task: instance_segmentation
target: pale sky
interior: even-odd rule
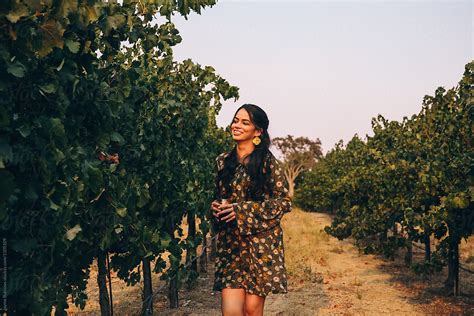
[[[366,135],[372,136],[371,118],[381,114],[392,121],[420,112],[424,94],[433,95],[436,88],[442,86],[448,89],[456,85],[461,78],[466,64],[473,59],[473,1],[274,1],[221,0],[214,6],[202,11],[201,15],[193,13],[187,19],[174,16],[173,20],[184,39],[174,50],[177,61],[189,58],[203,66],[210,65],[231,84],[240,87],[240,100],[225,102],[217,120],[219,126],[224,127],[229,124],[236,109],[244,103],[254,103],[265,109],[270,121],[269,133],[271,137],[302,136],[321,140],[324,154],[342,138],[345,145],[356,133],[364,140]]]

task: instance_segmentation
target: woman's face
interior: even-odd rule
[[[242,107],[236,114],[231,125],[231,129],[234,141],[244,141],[248,140],[252,141],[255,136],[259,136],[262,134],[251,121],[248,112]]]

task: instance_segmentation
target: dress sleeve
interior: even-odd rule
[[[269,198],[262,201],[246,201],[234,203],[234,208],[237,215],[237,225],[241,235],[249,235],[264,231],[279,224],[282,216],[292,210],[292,201],[288,194],[288,183],[285,177],[283,169],[278,161],[273,156],[269,161],[271,174],[270,179],[270,183],[273,187],[272,191],[273,195]]]

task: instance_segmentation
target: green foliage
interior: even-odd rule
[[[325,231],[340,239],[352,237],[358,246],[367,253],[377,252],[393,258],[399,248],[407,247],[413,242],[422,242],[426,236],[434,236],[439,242],[431,261],[414,267],[416,271],[435,271],[446,262],[448,245],[458,245],[461,239],[471,236],[474,228],[473,137],[474,99],[473,95],[474,75],[474,61],[465,66],[464,76],[456,87],[448,90],[441,87],[436,90],[434,96],[425,96],[421,112],[409,118],[404,117],[402,122],[388,121],[380,115],[372,120],[374,135],[363,142],[356,134],[344,148],[341,140],[312,170],[306,174],[296,193],[297,203],[310,210],[327,211],[335,214],[333,222]]]
[[[140,276],[129,272],[146,257],[155,261],[155,273],[165,268],[161,255],[167,249],[179,263],[182,250],[186,245],[167,233],[165,227],[179,225],[184,215],[189,213],[204,219],[213,194],[212,172],[215,157],[224,149],[224,131],[215,125],[215,117],[222,106],[221,99],[238,98],[238,89],[216,74],[212,67],[203,67],[188,60],[178,63],[173,60],[172,47],[182,41],[179,33],[170,21],[163,21],[161,16],[170,18],[173,13],[185,15],[216,3],[212,0],[174,1],[126,1],[122,4],[98,1],[10,1],[0,6],[0,95],[0,214],[2,235],[7,237],[8,259],[7,284],[8,306],[12,313],[50,314],[54,305],[59,313],[69,307],[65,300],[71,295],[75,305],[83,306],[90,265],[99,251],[113,252],[112,263],[119,276],[131,284],[138,282]],[[203,236],[187,242],[197,246]],[[203,220],[203,233],[209,232],[209,225]],[[150,23],[156,16],[158,24]],[[170,272],[179,267],[175,263]]]

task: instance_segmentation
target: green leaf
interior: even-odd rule
[[[74,53],[78,53],[78,52],[80,48],[80,43],[76,41],[70,40],[66,40],[65,43],[66,47],[68,48],[70,52]]]
[[[54,84],[50,83],[50,84],[40,86],[40,89],[44,92],[50,94],[56,92],[56,86]]]
[[[463,209],[468,207],[469,205],[469,201],[464,194],[458,194],[460,195],[456,196],[452,199],[452,203],[455,208]]]
[[[56,211],[60,209],[60,206],[55,203],[51,200],[50,201],[50,208]]]
[[[75,226],[67,231],[65,235],[68,240],[71,241],[73,240],[80,231],[82,231],[81,225],[77,224]]]
[[[117,132],[113,132],[110,136],[111,140],[116,142],[120,144],[123,144],[125,141],[123,137],[118,133]]]
[[[87,186],[95,193],[97,194],[102,190],[103,184],[103,176],[101,171],[99,168],[95,167],[91,164],[87,164],[87,173],[89,177],[88,181],[84,184]]]
[[[139,198],[138,203],[137,201],[137,206],[138,208],[142,208],[144,206],[148,203],[149,199],[146,195],[142,193]]]
[[[19,62],[17,61],[13,62],[15,63],[10,64],[7,68],[7,72],[11,74],[16,77],[21,78],[25,75],[25,66]]]
[[[127,208],[125,207],[121,207],[123,208],[116,208],[116,213],[121,217],[125,217],[127,214]]]
[[[30,135],[31,131],[31,126],[24,125],[22,126],[17,129],[21,135],[22,137],[26,138]]]
[[[51,127],[51,133],[56,136],[62,137],[65,136],[65,131],[64,126],[60,118],[52,118],[50,119]]]
[[[153,243],[157,243],[160,239],[159,233],[157,232],[153,233],[153,234],[150,240]]]
[[[161,238],[161,247],[164,248],[170,247],[169,246],[171,242],[171,239],[169,235],[167,233],[165,236]]]

